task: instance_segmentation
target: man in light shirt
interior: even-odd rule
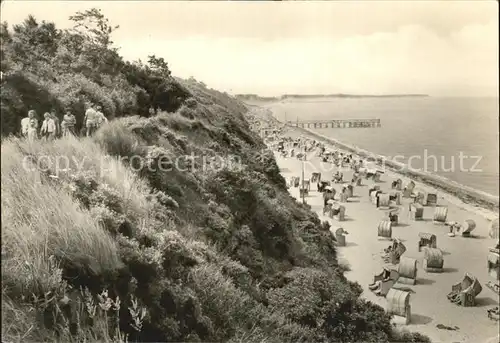
[[[97,126],[97,113],[94,109],[92,105],[93,104],[89,104],[85,113],[84,121],[86,128],[86,136],[88,137],[92,135],[95,131]]]
[[[36,116],[36,112],[34,110],[30,110],[28,113],[28,117],[23,118],[21,121],[21,132],[22,136],[26,137],[28,133],[29,128],[33,125],[32,122],[32,120],[34,120],[34,124],[38,130],[38,121],[35,116]]]

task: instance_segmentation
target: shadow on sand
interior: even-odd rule
[[[469,236],[461,236],[462,238],[467,239],[484,239],[488,238],[487,236],[477,235],[472,235],[472,234]]]
[[[411,320],[410,324],[413,325],[425,325],[433,321],[434,320],[430,317],[422,315],[416,314],[411,314]]]
[[[420,285],[431,285],[435,283],[437,281],[433,280],[424,278],[418,278],[417,280],[417,284]]]
[[[404,286],[396,285],[391,288],[393,288],[398,290],[405,291],[411,293],[416,293],[413,289],[407,286]]]
[[[458,273],[459,271],[459,269],[451,267],[446,267],[444,268],[443,269],[443,273]]]
[[[478,297],[475,299],[475,303],[477,307],[494,306],[499,304],[498,300],[494,300],[493,298],[489,297]]]

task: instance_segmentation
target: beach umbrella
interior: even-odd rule
[[[489,232],[489,236],[494,239],[498,239],[499,237],[499,218],[496,218],[491,224]]]

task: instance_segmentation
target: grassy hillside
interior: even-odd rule
[[[9,33],[5,24],[2,29],[2,143],[1,147],[2,271],[2,342],[62,341],[111,342],[208,341],[247,342],[334,341],[343,342],[426,341],[424,336],[394,331],[383,309],[360,298],[361,287],[347,280],[337,262],[334,243],[327,224],[289,195],[275,161],[245,119],[247,108],[237,100],[193,80],[187,81],[173,79],[164,60],[152,56],[147,65],[124,62],[109,45],[110,26],[98,10],[75,15],[75,22],[97,20],[97,31],[62,32],[49,23],[38,23],[32,17]],[[71,108],[82,122],[80,109],[89,100],[102,105],[108,117],[117,118],[101,128],[93,138],[66,138],[51,142],[29,143],[11,135],[28,109]]]

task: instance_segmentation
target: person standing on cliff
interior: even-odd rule
[[[108,120],[105,116],[102,111],[102,108],[99,104],[97,107],[96,123],[96,127],[98,128],[105,123],[109,122],[108,121]]]
[[[76,119],[74,115],[72,114],[70,110],[67,110],[65,115],[64,115],[62,123],[61,122],[62,132],[63,136],[74,135],[75,135],[75,131]]]
[[[46,140],[51,141],[55,139],[56,135],[56,127],[55,122],[50,113],[46,112],[44,115],[44,120],[42,124],[41,130],[41,134]]]
[[[27,137],[28,141],[33,142],[38,138],[38,132],[37,134],[38,128],[38,123],[36,118],[31,118],[30,121],[29,126],[27,130]]]
[[[21,122],[21,135],[25,137],[27,137],[29,128],[30,128],[32,124],[32,120],[33,120],[37,130],[38,130],[38,121],[36,118],[36,113],[33,109],[28,111],[28,116],[22,119]]]
[[[85,113],[84,120],[85,125],[86,129],[86,136],[89,137],[95,132],[97,124],[97,113],[94,108],[92,104],[89,104]]]
[[[56,130],[55,131],[55,138],[60,137],[61,133],[61,128],[60,121],[56,113],[56,109],[52,109],[50,113],[51,118],[53,119]]]

